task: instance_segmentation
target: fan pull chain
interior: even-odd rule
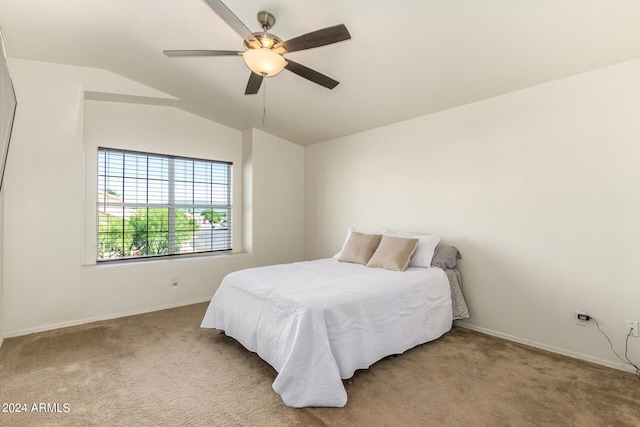
[[[263,110],[262,127],[264,131],[265,126],[266,106],[266,88],[267,84],[266,80],[268,79],[264,79],[262,87],[263,91]]]

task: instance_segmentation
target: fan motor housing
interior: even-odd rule
[[[254,32],[253,34],[260,43],[262,47],[272,48],[275,45],[282,42],[280,38],[270,33],[264,32]],[[244,44],[248,49],[252,48],[249,43],[245,39]]]

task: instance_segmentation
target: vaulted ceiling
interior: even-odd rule
[[[168,58],[161,53],[165,49],[202,49],[243,50],[243,40],[202,0],[0,0],[0,25],[9,57],[35,60],[105,69],[152,87],[178,98],[180,108],[240,130],[255,127],[304,146],[481,100],[627,60],[640,58],[640,3],[636,0],[402,0],[398,1],[364,0],[228,0],[224,2],[251,31],[261,30],[255,16],[261,9],[275,14],[277,22],[270,32],[285,40],[320,28],[345,23],[353,39],[307,51],[293,52],[286,56],[341,82],[331,91],[287,71],[266,80],[258,95],[243,95],[250,74],[240,57]]]

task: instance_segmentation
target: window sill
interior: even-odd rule
[[[108,261],[95,262],[91,264],[83,264],[83,268],[105,268],[125,266],[133,266],[159,264],[174,262],[196,261],[203,260],[207,260],[211,261],[250,256],[249,252],[222,252],[218,253],[210,253],[192,254],[176,255],[165,257],[151,258],[147,259],[141,258],[127,260],[127,259]]]

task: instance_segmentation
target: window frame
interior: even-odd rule
[[[131,150],[98,146],[96,160],[96,206],[95,210],[96,218],[95,234],[96,238],[96,247],[94,259],[97,264],[116,262],[157,260],[172,257],[185,257],[228,252],[233,251],[233,229],[232,225],[233,209],[233,162]],[[123,208],[123,241],[125,230],[125,223],[124,209],[167,209],[168,214],[167,231],[167,253],[134,255],[111,257],[101,257],[100,246],[101,213],[107,212],[107,207]],[[106,197],[101,198],[101,193],[106,196],[108,188],[100,189],[101,177],[106,181],[107,171],[101,176],[101,156],[109,153],[146,157],[147,161],[151,157],[168,161],[167,178],[167,194],[162,193],[163,197],[167,197],[167,203],[159,203],[141,202],[136,198],[135,202],[125,201],[124,195],[121,202],[105,203]],[[207,209],[217,209],[226,211],[226,237],[222,240],[226,243],[223,248],[214,249],[213,235],[208,250],[177,251],[176,230],[175,214],[177,210],[194,212]],[[176,161],[182,162],[205,163],[210,166],[212,175],[205,185],[223,185],[225,189],[223,194],[226,199],[224,203],[214,203],[212,194],[210,203],[197,203],[192,198],[191,203],[179,203],[176,198],[176,169]],[[213,167],[225,166],[224,179],[216,183],[213,177]],[[191,180],[179,181],[191,185],[193,191],[196,183],[194,166],[191,170]],[[115,177],[123,180],[123,192],[125,187],[126,172],[123,165],[122,176]],[[148,175],[142,180],[148,184],[150,180]],[[194,234],[199,230],[199,226],[191,230]],[[213,222],[210,227],[213,233]]]

